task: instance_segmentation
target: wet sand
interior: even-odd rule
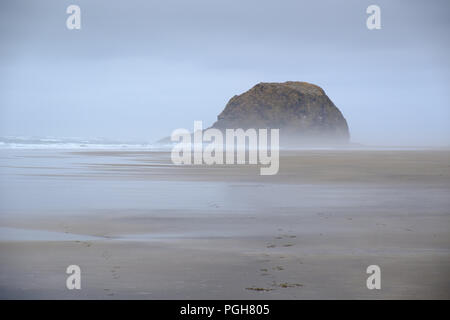
[[[373,299],[450,299],[450,150],[311,150],[281,152],[279,175],[260,177],[258,166],[172,166],[168,153],[136,151],[1,151],[0,226],[4,230],[0,239],[0,298],[129,299]],[[78,264],[82,270],[81,290],[66,290],[66,267],[71,264]],[[381,267],[381,290],[368,290],[366,268],[373,263]]]

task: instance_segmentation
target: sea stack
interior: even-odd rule
[[[217,120],[212,127],[220,130],[241,128],[245,129],[252,128],[276,128],[280,129],[280,141],[282,145],[325,144],[345,144],[349,142],[349,131],[347,123],[341,112],[319,86],[305,82],[288,81],[283,83],[259,83],[246,92],[231,98],[224,109],[219,115]]]

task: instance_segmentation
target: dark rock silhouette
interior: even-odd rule
[[[349,143],[349,132],[347,122],[340,111],[319,86],[304,82],[294,82],[290,81],[282,83],[259,83],[245,93],[232,97],[212,127],[223,130],[241,128],[245,129],[252,128],[280,128],[280,140],[282,144],[327,143]]]

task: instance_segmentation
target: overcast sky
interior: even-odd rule
[[[353,141],[368,144],[411,145],[450,145],[450,1],[363,1],[238,0],[133,0],[121,1],[99,0],[29,0],[1,0],[0,5],[0,136],[100,137],[147,141],[154,141],[181,127],[192,129],[194,120],[203,120],[206,127],[211,125],[233,95],[242,93],[259,82],[306,81],[321,86],[347,119]],[[368,30],[366,26],[366,7],[374,3],[381,7],[381,30]],[[67,30],[66,25],[66,9],[71,3],[81,7],[81,30]]]

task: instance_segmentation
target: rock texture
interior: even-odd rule
[[[304,82],[288,82],[280,83],[260,83],[241,95],[233,96],[212,127],[223,130],[229,128],[280,128],[280,139],[282,144],[324,143],[347,143],[349,139],[349,132],[347,123],[341,112],[333,103],[319,86]]]

